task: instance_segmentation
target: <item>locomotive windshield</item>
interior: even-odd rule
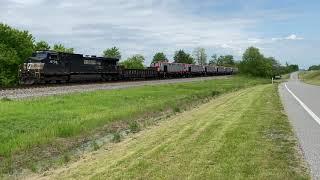
[[[33,57],[40,60],[47,58],[48,53],[46,52],[35,52],[37,53],[33,53],[32,57]]]

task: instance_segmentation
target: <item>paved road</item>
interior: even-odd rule
[[[180,83],[187,82],[200,81],[216,79],[223,79],[231,76],[213,76],[211,77],[206,77],[188,78],[174,79],[158,80],[138,81],[120,82],[98,83],[87,84],[75,85],[69,85],[55,86],[35,88],[22,89],[4,90],[0,90],[0,99],[4,98],[4,97],[12,99],[30,98],[31,97],[48,96],[62,94],[72,93],[77,92],[82,92],[100,90],[104,90],[121,89],[140,86],[149,85],[167,84],[174,83]]]
[[[299,81],[298,77],[298,73],[292,73],[289,82],[281,84],[279,87],[279,91],[286,111],[291,122],[294,128],[296,134],[298,138],[303,152],[306,160],[310,167],[312,175],[314,179],[320,179],[320,118],[320,86],[309,85]]]

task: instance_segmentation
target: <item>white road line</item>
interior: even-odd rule
[[[320,126],[320,119],[316,114],[312,112],[312,110],[299,99],[287,86],[285,83],[285,86],[288,91],[300,104],[308,113]]]

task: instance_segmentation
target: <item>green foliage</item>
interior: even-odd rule
[[[180,113],[181,111],[180,107],[177,106],[173,108],[173,111],[176,113]]]
[[[6,86],[14,84],[17,80],[17,74],[18,72],[19,64],[21,60],[18,56],[18,55],[14,49],[6,46],[7,45],[1,44],[0,45],[0,86]]]
[[[115,143],[117,143],[121,141],[121,136],[119,132],[115,132],[114,134],[113,132],[113,137],[112,141]]]
[[[311,66],[310,66],[308,70],[310,71],[315,70],[320,70],[320,65],[313,65]]]
[[[259,49],[254,47],[249,47],[245,52],[243,55],[242,62],[241,60],[240,67],[240,72],[246,74],[262,77],[271,77],[272,75],[273,66],[272,62],[264,57],[263,54],[261,54]]]
[[[120,48],[114,47],[110,48],[109,48],[103,51],[103,56],[107,58],[114,58],[121,59],[121,53],[119,49]]]
[[[248,74],[253,76],[266,77],[273,77],[277,75],[286,74],[291,72],[298,71],[299,69],[298,65],[289,65],[287,62],[286,66],[281,66],[281,65],[275,58],[271,57],[266,58],[262,53],[260,53],[259,49],[254,47],[249,47],[245,52],[239,66],[240,68],[240,72],[244,74]]]
[[[21,31],[10,27],[10,26],[0,23],[0,86],[6,86],[14,84],[18,81],[17,80],[19,65],[23,63],[33,52],[33,44],[34,40],[31,34],[28,33],[28,31]]]
[[[195,61],[198,63],[196,64],[203,65],[207,64],[207,55],[204,48],[201,48],[199,47],[195,49],[193,53]]]
[[[217,63],[217,55],[215,54],[213,54],[210,59],[209,61],[209,65],[216,65]]]
[[[310,71],[306,71],[302,72],[299,74],[299,78],[305,82],[306,83],[320,86],[320,71],[318,70],[314,70]]]
[[[133,55],[133,56],[128,58],[127,60],[120,62],[120,66],[121,65],[128,69],[144,69],[144,65],[143,64],[145,60],[145,59],[142,55],[138,54],[137,55]]]
[[[211,58],[211,61],[210,59],[209,64],[211,64],[221,66],[232,67],[236,66],[236,64],[233,56],[231,55],[220,55],[218,58],[218,56],[214,54]]]
[[[27,32],[29,31],[21,31],[10,27],[4,24],[0,23],[0,44],[3,44],[9,48],[12,48],[16,53],[19,58],[19,60],[18,64],[19,64],[25,61],[28,57],[32,55],[34,39],[32,35]]]
[[[95,141],[93,141],[92,146],[93,146],[93,150],[96,151],[100,148],[99,144]]]
[[[132,133],[136,133],[140,131],[141,129],[139,124],[135,121],[130,121],[129,124],[129,128]]]
[[[176,51],[174,57],[174,61],[175,63],[179,63],[194,64],[195,63],[193,57],[189,54],[184,52],[184,50],[178,50],[180,51]]]
[[[61,52],[70,53],[74,53],[74,48],[66,48],[64,45],[60,44],[55,44],[53,48],[54,51]]]
[[[63,159],[64,163],[66,163],[70,162],[71,158],[71,155],[68,153],[67,153],[63,155]]]
[[[161,62],[168,62],[168,60],[166,56],[163,52],[159,52],[155,54],[153,58],[152,63]]]
[[[35,52],[36,51],[45,50],[50,50],[51,47],[50,46],[47,42],[43,41],[39,41],[38,43],[37,41],[34,47]]]
[[[0,101],[11,101],[13,100],[7,97],[4,97],[0,99]]]

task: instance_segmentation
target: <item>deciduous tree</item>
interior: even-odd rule
[[[155,54],[153,58],[152,63],[161,62],[168,62],[168,60],[166,56],[163,52],[159,52]]]
[[[211,57],[210,61],[209,59],[209,65],[217,65],[217,61],[218,59],[216,54],[213,54]]]
[[[103,56],[107,58],[114,58],[121,59],[121,53],[119,49],[120,48],[114,47],[110,48],[109,48],[103,51]]]
[[[53,48],[54,51],[68,53],[74,53],[74,48],[67,48],[63,45],[61,44],[55,44]]]
[[[174,57],[174,62],[177,63],[183,63],[190,64],[194,64],[194,60],[192,56],[190,54],[186,53],[182,50],[178,50],[180,51],[176,51]]]
[[[128,69],[144,69],[144,65],[143,64],[145,60],[144,56],[143,56],[139,54],[135,55],[132,55],[134,56],[128,58],[127,60],[120,62],[120,66],[121,65]]]
[[[208,64],[207,63],[207,55],[204,48],[199,47],[195,49],[193,53],[194,58],[197,63],[197,64],[202,65]]]
[[[36,42],[34,48],[35,51],[46,50],[50,50],[51,47],[50,46],[47,42],[43,41],[38,41],[40,42]]]

